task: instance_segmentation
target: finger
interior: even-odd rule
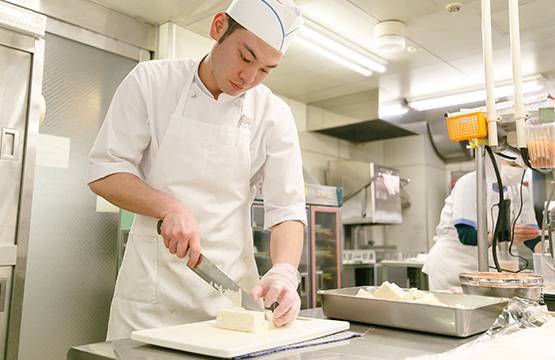
[[[274,317],[280,318],[282,316],[292,307],[293,307],[295,300],[290,294],[284,294],[284,297],[283,295],[281,300],[280,298],[279,304],[277,307],[274,311]]]
[[[188,248],[188,242],[184,241],[182,241],[177,244],[177,249],[176,254],[178,258],[183,258],[186,256]]]
[[[284,301],[278,307],[274,312],[275,326],[282,326],[292,321],[297,317],[300,307],[300,300],[295,295],[295,298],[290,300]],[[287,310],[280,315],[280,312],[284,311],[287,305]],[[279,312],[277,310],[282,307]],[[276,319],[276,311],[278,315]]]
[[[248,294],[252,297],[257,301],[263,294],[264,289],[262,285],[258,284],[256,284],[252,289],[250,293]]]
[[[200,263],[202,259],[200,241],[200,233],[193,232],[188,235],[189,239],[189,261],[188,266],[192,268],[196,266]]]
[[[192,246],[191,248],[190,246],[189,255],[190,257],[188,265],[189,267],[193,268],[198,265],[201,261],[201,255],[200,250],[193,250]]]
[[[274,317],[274,324],[277,326],[282,326],[294,321],[298,313],[298,311],[292,308],[290,308],[286,313],[281,316],[277,318]]]
[[[169,247],[168,247],[171,254],[176,254],[177,250],[177,241],[170,239],[169,243]]]
[[[264,305],[265,307],[269,307],[277,301],[282,300],[278,298],[280,297],[280,296],[284,290],[282,286],[279,286],[274,284],[272,285],[271,285],[266,294],[264,300]]]

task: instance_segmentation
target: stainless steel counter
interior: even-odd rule
[[[258,357],[261,360],[265,360],[330,359],[349,359],[357,357],[363,357],[370,360],[375,359],[402,359],[406,357],[430,354],[441,353],[461,345],[475,339],[480,334],[465,338],[458,338],[397,329],[352,322],[350,330],[363,336],[339,342],[283,351]],[[111,342],[106,342],[73,347],[68,351],[67,360],[112,360],[116,359],[131,360],[174,360],[197,359],[215,359],[210,357],[152,346],[129,339],[124,339]],[[300,315],[310,317],[323,318],[322,309],[314,309],[302,310]]]

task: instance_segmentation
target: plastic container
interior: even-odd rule
[[[483,112],[472,112],[474,113],[469,113],[447,117],[447,122],[450,141],[458,141],[481,138],[487,136],[487,127],[485,113]]]
[[[546,261],[552,266],[554,266],[554,262],[548,253],[544,255],[539,253],[533,253],[533,260],[534,272],[538,274],[543,276],[545,288],[544,289],[544,293],[549,293],[555,295],[555,271],[549,266],[545,263]]]
[[[530,119],[526,121],[524,128],[525,130],[528,151],[531,165],[535,168],[555,168],[555,123],[541,123],[536,119]]]

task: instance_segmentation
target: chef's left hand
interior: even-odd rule
[[[280,263],[273,266],[261,279],[253,288],[249,294],[257,301],[260,297],[264,298],[264,306],[269,307],[276,302],[280,303],[274,311],[274,322],[276,326],[282,326],[294,320],[297,316],[300,309],[300,298],[297,292],[300,277],[297,269],[287,263]]]

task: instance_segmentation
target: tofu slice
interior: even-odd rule
[[[230,330],[246,332],[255,332],[267,329],[270,325],[270,322],[265,319],[265,315],[263,312],[246,310],[240,307],[235,307],[231,308],[219,309],[216,320],[216,327]]]
[[[373,295],[367,291],[363,289],[359,289],[356,295],[356,296],[361,297],[373,297]]]
[[[405,291],[398,286],[394,283],[390,283],[386,280],[373,294],[374,299],[375,298],[387,299],[392,300],[405,300]]]

